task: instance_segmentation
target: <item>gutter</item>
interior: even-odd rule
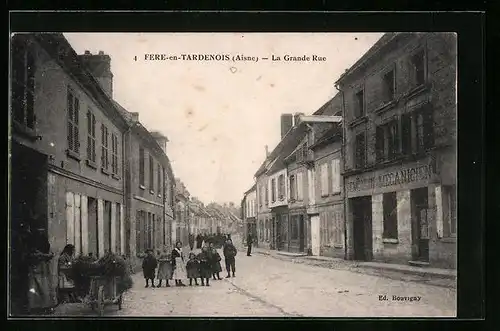
[[[346,129],[345,120],[346,116],[345,111],[345,96],[344,91],[339,88],[339,84],[335,82],[335,88],[341,93],[342,97],[342,116],[344,120],[342,127],[342,144],[341,151],[342,161],[343,165],[342,170],[344,173],[346,166],[346,151],[345,153],[346,145]],[[344,259],[348,261],[348,253],[347,244],[348,240],[347,233],[347,204],[346,183],[345,176],[342,176],[342,190],[343,198],[344,220]]]

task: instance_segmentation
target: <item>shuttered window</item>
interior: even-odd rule
[[[112,135],[112,152],[111,150],[112,158],[112,173],[116,175],[118,174],[119,168],[119,162],[118,164],[119,158],[118,159],[119,150],[119,146],[118,139],[117,135],[113,134]]]
[[[139,184],[143,186],[145,185],[145,152],[144,148],[140,147],[139,152]]]
[[[87,112],[87,147],[87,159],[95,164],[96,160],[96,121],[95,116],[90,109]]]
[[[303,193],[304,189],[303,176],[303,172],[298,172],[300,173],[297,173],[297,198],[300,202],[301,201],[304,199],[304,195]]]
[[[341,191],[340,187],[341,187],[340,181],[341,183],[340,166],[340,159],[333,159],[332,162],[332,193],[337,193]]]
[[[377,162],[383,161],[384,160],[385,142],[384,128],[381,126],[377,126],[376,131],[376,158]]]
[[[80,147],[79,134],[79,100],[74,95],[72,91],[68,87],[67,96],[67,132],[68,150],[76,154],[79,154]]]
[[[401,117],[401,133],[402,153],[405,155],[411,154],[412,147],[411,144],[412,139],[411,120],[411,115],[409,114],[403,114]]]
[[[328,173],[328,165],[327,163],[323,163],[320,168],[321,184],[321,196],[327,196],[329,192]]]
[[[34,97],[35,99],[35,77],[36,67],[35,58],[23,35],[14,35],[12,39],[12,61],[11,84],[13,120],[33,130],[35,126]]]
[[[356,134],[355,143],[355,165],[356,169],[362,169],[365,167],[366,161],[366,137],[364,132],[357,135]]]
[[[295,175],[290,175],[289,179],[289,183],[290,199],[291,200],[293,201],[297,199],[296,188],[296,180]]]
[[[106,170],[108,169],[109,165],[109,155],[108,138],[109,134],[108,129],[103,123],[101,126],[101,167]]]

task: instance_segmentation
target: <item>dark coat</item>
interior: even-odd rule
[[[223,253],[225,258],[228,259],[234,258],[237,254],[237,250],[233,244],[227,244],[224,246]]]
[[[200,277],[205,278],[210,278],[212,275],[212,269],[210,263],[210,253],[206,252],[201,252],[201,253],[197,255],[197,260],[199,261],[199,265]]]
[[[214,250],[211,257],[212,271],[214,273],[222,272],[222,267],[220,261],[221,261],[221,257],[219,253],[215,250]]]
[[[200,276],[200,263],[197,258],[193,258],[193,259],[188,260],[186,267],[187,273],[187,278],[199,278]]]
[[[157,266],[157,261],[155,257],[154,256],[150,256],[148,255],[143,259],[142,266],[144,277],[145,278],[150,279],[154,279],[155,277],[155,270]]]
[[[251,235],[248,235],[247,240],[247,244],[250,245],[253,243],[253,239]]]

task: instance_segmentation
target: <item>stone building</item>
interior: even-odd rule
[[[309,202],[307,211],[310,218],[310,238],[311,254],[316,255],[329,256],[341,258],[345,258],[344,209],[344,202],[342,173],[342,130],[337,123],[312,123],[308,123],[310,129],[308,133],[309,149],[308,153],[303,156],[303,163],[308,164]],[[341,116],[342,110],[342,98],[338,92],[334,97],[317,110],[313,115],[322,116]]]
[[[32,227],[45,229],[53,252],[60,253],[66,244],[74,244],[77,254],[93,253],[101,257],[107,250],[125,254],[126,249],[124,207],[123,135],[129,127],[113,103],[111,85],[99,81],[94,75],[95,68],[77,55],[62,34],[16,34],[12,37],[11,124],[12,131],[11,150],[11,234],[14,239],[21,223]],[[53,259],[51,271],[56,285],[57,273],[57,259]],[[102,72],[109,71],[106,54],[98,54],[105,68]]]
[[[257,196],[256,183],[251,188],[244,193],[242,202],[241,206],[242,210],[242,218],[244,222],[244,226],[243,239],[245,243],[249,233],[253,238],[257,237],[257,202]]]
[[[175,178],[175,203],[174,212],[175,218],[172,227],[172,231],[173,243],[180,241],[185,245],[188,245],[189,233],[190,212],[189,208],[190,198],[190,194],[185,185],[179,178]]]
[[[421,264],[452,268],[456,267],[456,77],[456,35],[448,33],[387,33],[377,43],[340,77],[337,83],[343,97],[345,125],[345,184],[347,203],[347,254],[349,258],[360,260],[376,260],[399,263]]]

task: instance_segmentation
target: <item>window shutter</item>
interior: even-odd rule
[[[402,144],[402,153],[406,155],[411,153],[411,118],[410,114],[403,114],[401,118],[402,140],[401,138]]]
[[[327,163],[325,163],[321,165],[321,195],[324,196],[328,194],[328,178],[327,167]]]
[[[377,161],[380,161],[384,159],[384,130],[382,126],[378,126],[376,129],[376,157]]]
[[[74,100],[74,107],[73,111],[74,119],[74,125],[73,129],[74,139],[74,152],[79,153],[80,142],[79,137],[79,101],[77,98],[73,98]]]
[[[340,161],[339,159],[335,159],[333,160],[332,161],[332,192],[335,193],[340,192]]]
[[[297,179],[296,184],[297,182],[297,188],[296,193],[297,191],[297,196],[298,200],[303,200],[303,173],[301,172],[300,171],[297,175]]]
[[[426,148],[432,147],[434,144],[433,117],[432,110],[430,106],[427,106],[424,111],[423,115],[424,135],[424,143]]]

